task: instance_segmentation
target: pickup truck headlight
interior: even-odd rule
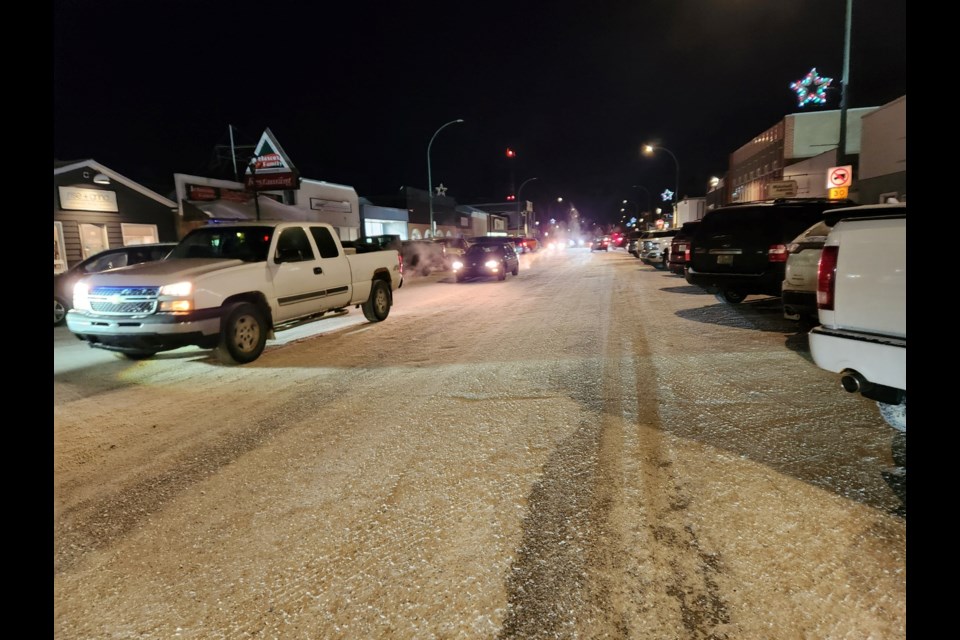
[[[186,281],[163,286],[160,289],[159,294],[160,298],[158,306],[158,310],[164,312],[185,312],[192,311],[195,307],[192,295],[193,291],[193,286],[192,282]]]
[[[90,311],[90,306],[88,296],[88,286],[82,281],[75,283],[73,294],[73,308],[84,311]]]

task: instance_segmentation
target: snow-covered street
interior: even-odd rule
[[[880,473],[892,464],[892,432],[871,401],[842,391],[836,378],[811,363],[804,333],[783,317],[779,300],[752,296],[740,305],[724,304],[676,276],[644,265],[624,251],[573,250],[522,255],[519,277],[455,283],[451,273],[407,278],[386,321],[369,325],[357,309],[279,333],[255,363],[225,367],[208,351],[188,347],[136,362],[87,347],[62,327],[54,329],[54,633],[57,640],[212,638],[635,638],[639,639],[906,638],[906,515]]]

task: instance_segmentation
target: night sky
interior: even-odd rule
[[[679,163],[681,195],[703,196],[709,177],[726,171],[730,153],[790,113],[840,108],[846,0],[690,0],[437,3],[248,1],[54,0],[54,160],[94,160],[167,196],[172,192],[174,172],[232,179],[229,130],[237,145],[254,145],[269,127],[302,177],[350,185],[367,198],[395,194],[404,186],[427,188],[427,146],[439,126],[462,117],[435,137],[430,154],[433,182],[462,204],[499,202],[530,177],[521,195],[541,208],[561,196],[595,221],[618,218],[622,198],[646,206],[646,196],[637,184],[656,194],[675,185],[675,164],[669,155],[642,156],[640,146],[651,141],[671,150]],[[879,106],[906,94],[906,0],[853,1],[848,108]],[[800,107],[789,86],[812,69],[834,79],[826,107]]]

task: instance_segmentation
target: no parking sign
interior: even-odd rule
[[[829,189],[847,187],[851,186],[852,182],[852,175],[853,169],[852,165],[834,167],[828,168],[827,175],[826,188]]]

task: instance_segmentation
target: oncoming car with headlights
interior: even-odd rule
[[[452,266],[457,283],[469,278],[486,277],[495,277],[499,280],[505,280],[508,272],[515,276],[519,275],[519,258],[513,244],[508,242],[496,243],[489,242],[471,245],[462,256],[453,261]]]

